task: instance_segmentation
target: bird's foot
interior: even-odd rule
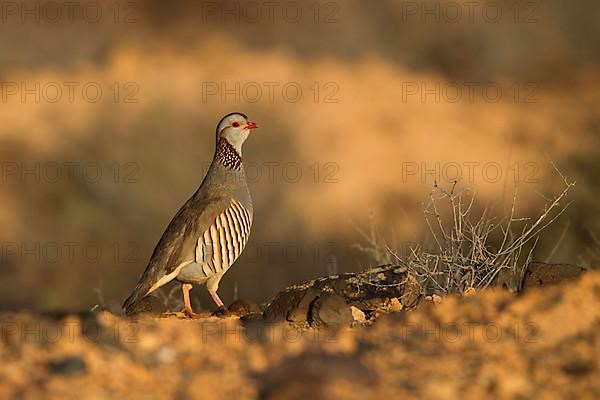
[[[201,315],[197,313],[196,313],[190,308],[186,308],[184,311],[184,313],[187,318],[196,319],[201,317]]]
[[[184,301],[184,309],[185,315],[189,318],[198,318],[199,316],[198,314],[193,311],[190,299],[189,293],[192,288],[192,284],[188,283],[184,283],[183,285],[182,283],[182,289]]]

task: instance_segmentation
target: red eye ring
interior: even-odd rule
[[[238,127],[240,126],[240,123],[236,121],[237,122],[233,122],[232,125],[232,126],[237,128]]]

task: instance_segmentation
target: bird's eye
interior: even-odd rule
[[[240,123],[236,121],[237,122],[233,122],[232,125],[232,126],[237,128],[238,127],[240,126]]]

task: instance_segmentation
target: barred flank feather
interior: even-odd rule
[[[202,264],[207,264],[211,272],[205,275],[209,277],[214,274],[222,273],[232,266],[235,261],[240,255],[249,238],[252,217],[250,213],[243,205],[236,201],[232,200],[231,206],[218,215],[210,227],[198,240],[198,246],[201,246],[201,250],[202,259],[195,262]]]

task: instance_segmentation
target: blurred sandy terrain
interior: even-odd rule
[[[299,399],[304,398],[333,399],[415,398],[436,399],[474,398],[596,398],[600,392],[598,380],[600,301],[600,275],[589,273],[576,282],[528,290],[523,296],[515,297],[502,290],[487,291],[462,299],[448,297],[438,304],[424,302],[414,311],[403,311],[381,315],[372,326],[340,329],[298,330],[287,325],[242,324],[235,318],[208,318],[201,320],[151,319],[135,322],[104,314],[69,315],[55,318],[28,313],[5,313],[0,316],[3,329],[0,371],[0,397],[5,398],[39,399],[102,398],[110,397],[155,399],[180,398]]]

